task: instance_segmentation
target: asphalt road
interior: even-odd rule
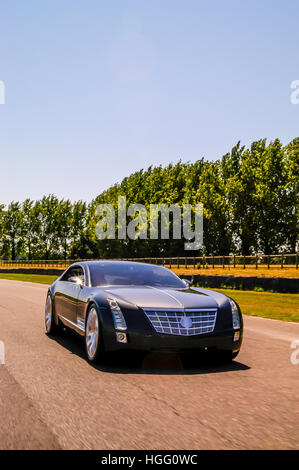
[[[147,357],[141,367],[130,368],[125,362],[94,368],[85,361],[82,340],[68,333],[56,340],[47,337],[44,332],[44,305],[47,286],[0,279],[0,339],[5,343],[5,364],[0,366],[0,449],[270,449],[293,449],[299,447],[299,366],[291,363],[291,342],[299,338],[299,324],[289,323],[246,316],[243,347],[237,359],[229,366],[215,366],[185,362],[175,355],[154,354]]]

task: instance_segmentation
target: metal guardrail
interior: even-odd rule
[[[223,269],[227,268],[232,269],[236,268],[239,269],[269,269],[274,268],[287,269],[292,268],[298,269],[299,254],[293,254],[262,255],[250,256],[242,256],[238,255],[228,256],[210,256],[188,257],[157,257],[135,258],[118,258],[118,260],[123,260],[145,262],[166,266],[172,268],[191,268],[200,270],[211,269]],[[0,268],[6,269],[21,268],[43,268],[64,269],[75,262],[88,260],[75,260],[0,260]]]

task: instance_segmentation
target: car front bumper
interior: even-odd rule
[[[125,331],[127,343],[118,342],[115,331],[106,332],[104,339],[105,350],[108,352],[117,352],[133,350],[142,351],[146,352],[159,350],[164,351],[190,352],[195,351],[201,352],[206,350],[211,351],[231,351],[236,352],[240,349],[242,342],[242,329],[236,330],[215,331],[210,334],[187,336],[167,334],[162,334],[156,333],[148,334]],[[234,341],[235,332],[240,331],[239,339]]]

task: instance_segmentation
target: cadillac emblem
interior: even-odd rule
[[[187,329],[192,327],[192,319],[188,317],[184,316],[183,316],[180,321],[180,323],[183,328],[187,328]]]

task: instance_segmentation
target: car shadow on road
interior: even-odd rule
[[[98,365],[88,364],[88,365],[102,372],[120,374],[136,374],[179,375],[195,375],[236,371],[242,371],[251,369],[247,365],[235,360],[230,363],[219,363],[219,360],[214,359],[205,355],[193,354],[179,354],[175,352],[167,351],[157,351],[146,354],[129,352],[123,354],[110,354],[103,364],[96,364]],[[83,359],[86,359],[83,339],[70,331],[66,330],[59,336],[54,337],[48,336],[53,340],[73,354],[78,356]]]

